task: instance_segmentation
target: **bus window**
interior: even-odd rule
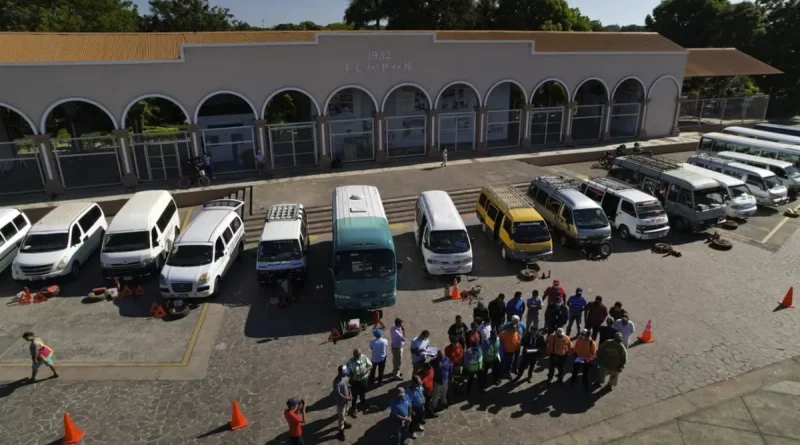
[[[699,151],[708,152],[714,151],[713,150],[714,140],[706,138],[701,138],[701,140],[699,144]]]

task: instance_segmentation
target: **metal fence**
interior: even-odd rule
[[[117,141],[115,137],[109,136],[92,136],[88,137],[52,139],[52,144],[59,174],[64,189],[74,189],[116,185],[121,184],[122,172]]]
[[[764,121],[769,101],[769,95],[753,95],[747,96],[725,98],[691,99],[685,98],[680,101],[680,108],[678,122],[679,128],[687,128],[705,125],[736,125],[744,123],[756,123]]]
[[[131,135],[130,141],[136,173],[141,182],[179,179],[192,156],[189,135],[185,132],[164,132],[162,133],[144,133]]]
[[[364,161],[374,159],[374,133],[373,128],[374,122],[373,118],[361,118],[357,119],[342,119],[329,121],[330,135],[330,150],[332,159],[338,159],[344,162]]]
[[[428,134],[427,121],[427,115],[421,114],[419,115],[393,116],[387,116],[385,119],[385,129],[384,134],[387,153],[387,157],[392,158],[397,158],[419,156],[425,155],[426,151],[426,139]]]
[[[517,147],[520,145],[522,134],[522,120],[523,110],[517,109],[509,110],[489,110],[486,114],[487,123],[484,135],[487,149],[493,149]]]
[[[317,162],[316,125],[312,123],[298,123],[296,124],[278,124],[268,126],[271,162],[274,169],[314,166]]]
[[[254,126],[236,126],[221,128],[210,128],[201,130],[203,147],[203,151],[211,156],[211,170],[212,176],[253,171],[256,171],[256,159],[254,139]]]
[[[442,148],[446,147],[449,152],[470,151],[475,150],[475,131],[476,113],[473,112],[469,113],[456,113],[440,114],[438,122],[438,146]]]
[[[557,144],[561,143],[562,139],[564,115],[564,110],[561,106],[551,108],[533,108],[531,115],[531,141],[532,145],[544,145]]]
[[[637,135],[640,121],[640,117],[641,103],[623,103],[613,105],[611,109],[611,113],[609,125],[609,133],[611,138],[632,138]]]
[[[602,138],[603,117],[605,105],[600,104],[596,105],[580,105],[575,107],[572,119],[571,135],[574,142],[585,141],[596,141]]]
[[[30,141],[21,140],[9,142],[0,142],[0,195],[34,192],[39,192],[43,190],[45,181],[41,164],[38,147]]]

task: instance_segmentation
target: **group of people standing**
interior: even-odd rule
[[[383,384],[386,363],[391,355],[390,379],[402,381],[403,353],[407,342],[410,346],[412,373],[410,384],[393,389],[390,409],[393,443],[402,444],[423,430],[427,419],[438,417],[437,412],[448,407],[448,394],[454,390],[472,398],[475,380],[480,393],[506,379],[526,377],[527,382],[531,382],[536,364],[547,360],[547,384],[556,378],[559,385],[563,385],[567,363],[572,363],[571,387],[575,385],[582,374],[582,385],[587,392],[604,384],[608,375],[607,390],[612,390],[627,361],[627,348],[636,330],[621,302],[608,309],[600,295],[588,303],[580,287],[569,298],[558,279],[541,294],[535,289],[525,301],[519,291],[506,303],[504,294],[500,294],[487,305],[479,302],[473,311],[473,319],[468,326],[459,314],[447,331],[450,343],[443,349],[430,347],[431,334],[427,329],[408,341],[403,320],[395,319],[387,341],[381,329],[375,329],[369,347],[369,357],[356,348],[345,365],[338,367],[333,384],[333,395],[337,405],[338,439],[345,440],[348,412],[354,419],[366,406],[366,394],[369,387]],[[593,381],[591,374],[597,367],[598,377]],[[574,325],[577,335],[570,337]],[[542,329],[539,322],[544,311]]]

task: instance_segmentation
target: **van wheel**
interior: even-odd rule
[[[626,225],[621,225],[618,229],[619,234],[621,239],[626,240],[630,239],[630,234],[629,230]]]
[[[679,232],[686,232],[688,229],[688,224],[687,224],[685,219],[681,217],[677,217],[674,221],[673,223],[675,227],[675,230]]]
[[[77,281],[79,279],[80,275],[80,263],[77,261],[75,261],[72,266],[71,270],[70,271],[70,277],[73,281]]]
[[[214,290],[211,296],[211,298],[217,298],[220,294],[221,285],[221,281],[219,277],[217,277],[214,282]]]

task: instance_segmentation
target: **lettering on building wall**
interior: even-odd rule
[[[407,72],[411,71],[411,63],[394,60],[391,50],[381,50],[379,51],[369,51],[366,56],[367,61],[360,63],[349,63],[345,64],[345,73],[375,73],[398,72]]]

